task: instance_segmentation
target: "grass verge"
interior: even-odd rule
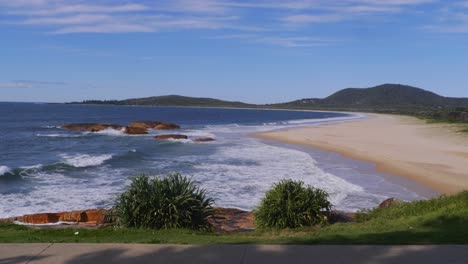
[[[7,243],[55,242],[53,243],[70,242],[113,243],[160,243],[183,244],[247,244],[251,243],[260,244],[380,244],[384,245],[393,244],[468,244],[468,192],[463,192],[453,196],[445,196],[431,200],[400,204],[384,209],[375,209],[365,214],[361,214],[357,223],[337,224],[321,227],[279,230],[265,230],[252,233],[223,235],[206,232],[177,229],[159,231],[146,229],[113,228],[97,229],[36,229],[4,223],[0,224],[0,242]],[[76,236],[74,232],[80,232]]]

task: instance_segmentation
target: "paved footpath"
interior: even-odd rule
[[[270,264],[281,263],[299,264],[304,263],[420,263],[428,264],[433,263],[468,263],[468,246],[319,246],[289,246],[267,245],[209,245],[205,246],[195,245],[158,245],[136,244],[0,244],[0,264],[15,263],[47,264],[64,263],[68,264],[109,263],[125,264],[130,263],[220,263],[224,264],[237,263],[266,263]]]

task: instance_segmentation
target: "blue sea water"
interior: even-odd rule
[[[161,175],[171,172],[177,172],[192,177],[216,199],[216,205],[252,210],[273,183],[286,178],[298,179],[317,187],[327,190],[336,209],[351,211],[373,207],[389,196],[410,200],[425,198],[403,186],[389,181],[374,169],[356,165],[357,163],[338,157],[331,158],[324,152],[310,152],[304,149],[267,141],[248,136],[252,133],[306,125],[316,125],[328,122],[338,122],[363,117],[336,113],[293,111],[160,107],[114,106],[47,104],[18,103],[0,103],[0,218],[47,211],[59,211],[111,206],[116,197],[128,185],[130,176],[144,173],[148,175]],[[167,131],[152,131],[147,135],[126,135],[116,130],[108,130],[96,133],[61,130],[60,125],[72,123],[112,123],[125,125],[132,121],[157,120],[177,123],[183,127],[179,130],[168,132],[188,135],[189,140],[158,141],[153,139],[154,135],[168,133]],[[216,137],[216,142],[197,143],[192,140],[198,137]]]

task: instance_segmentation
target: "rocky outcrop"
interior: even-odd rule
[[[97,132],[111,128],[117,130],[121,130],[125,127],[124,126],[113,124],[90,123],[82,123],[80,124],[69,124],[61,126],[61,128],[65,129],[70,130],[84,131]]]
[[[385,200],[379,205],[379,208],[387,208],[393,206],[393,205],[402,203],[403,201],[399,199],[395,198],[389,198]]]
[[[211,142],[216,140],[213,138],[207,137],[204,137],[200,138],[194,139],[195,142]]]
[[[164,135],[159,135],[154,137],[155,139],[160,140],[177,139],[187,139],[189,138],[185,135],[175,134],[168,134]]]
[[[136,127],[126,127],[125,130],[125,134],[135,135],[142,134],[148,134],[148,132],[146,128]]]
[[[214,231],[222,233],[245,232],[250,232],[255,230],[254,217],[253,213],[248,211],[243,211],[238,209],[230,208],[214,208],[214,215],[208,219],[208,221]]]
[[[130,127],[141,128],[159,130],[163,130],[180,129],[180,126],[176,124],[166,122],[154,121],[139,121],[135,122],[131,122],[130,124]]]
[[[14,217],[0,220],[0,222],[15,222],[15,221],[23,223],[37,225],[52,224],[60,222],[74,223],[76,224],[88,226],[98,226],[107,223],[111,222],[114,220],[108,216],[110,211],[103,209],[91,209],[89,210],[82,210],[66,212],[52,213],[41,213],[26,215],[18,217]]]

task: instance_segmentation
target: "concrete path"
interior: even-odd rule
[[[0,244],[0,264],[20,263],[43,264],[68,263],[66,264],[111,263],[123,264],[132,263],[220,263],[224,264],[237,263],[266,263],[270,264],[281,263],[299,264],[304,263],[324,263],[328,264],[337,263],[442,263],[468,263],[468,246],[289,246],[267,245],[210,245],[206,246],[190,245],[157,245],[135,244]]]

